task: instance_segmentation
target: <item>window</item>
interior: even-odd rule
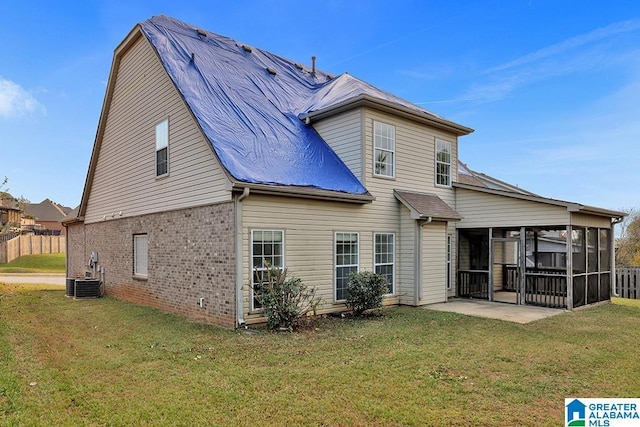
[[[148,239],[146,234],[140,234],[138,235],[134,235],[134,276],[147,277],[148,273]]]
[[[451,276],[452,272],[451,270],[452,250],[452,236],[447,234],[446,261],[446,282],[447,290],[450,290],[452,286]]]
[[[451,142],[436,139],[436,185],[451,186]]]
[[[252,292],[252,309],[258,309],[262,306],[253,294],[253,289],[258,289],[262,283],[267,282],[267,272],[270,267],[275,267],[280,269],[284,269],[284,240],[283,236],[284,232],[280,230],[252,230],[251,240],[252,238],[252,252],[251,256],[252,262],[252,283],[253,287]]]
[[[393,126],[378,122],[374,122],[374,174],[378,176],[391,177],[395,177],[395,127]]]
[[[162,176],[168,174],[168,144],[169,140],[168,125],[168,120],[165,120],[156,125],[155,131],[156,143],[156,176]]]
[[[336,301],[345,300],[347,287],[348,277],[350,273],[358,271],[359,263],[359,250],[358,245],[359,237],[358,233],[335,233],[335,252],[336,256],[335,283],[336,288],[335,297]]]
[[[388,294],[394,294],[394,272],[395,250],[395,235],[392,233],[376,233],[374,236],[374,272],[386,277],[388,284]]]

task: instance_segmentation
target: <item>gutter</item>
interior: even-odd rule
[[[235,231],[236,235],[235,246],[236,287],[236,327],[240,327],[245,326],[246,323],[243,316],[243,277],[243,260],[242,239],[243,235],[242,216],[242,206],[241,202],[251,193],[249,187],[244,187],[242,194],[241,194],[235,198]]]
[[[228,189],[233,191],[240,189],[245,189],[249,188],[254,194],[259,194],[283,196],[296,197],[311,199],[344,202],[349,202],[359,204],[365,204],[370,203],[376,199],[368,192],[361,194],[355,194],[309,187],[304,187],[280,185],[276,185],[249,183],[231,180]]]

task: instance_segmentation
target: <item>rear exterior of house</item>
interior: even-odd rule
[[[478,179],[475,186],[458,182],[458,139],[472,130],[429,113],[345,75],[335,78],[165,17],[157,17],[136,26],[116,50],[78,216],[68,220],[68,277],[82,277],[88,272],[101,278],[108,295],[196,319],[229,327],[264,321],[251,289],[261,281],[264,262],[284,269],[318,291],[322,299],[320,313],[344,310],[346,278],[351,271],[370,270],[386,275],[390,284],[385,304],[421,305],[445,301],[454,295],[493,298],[493,293],[512,286],[518,303],[525,303],[525,287],[538,272],[526,271],[525,251],[516,251],[515,246],[529,247],[527,237],[543,227],[574,233],[612,237],[612,220],[618,213],[593,208],[583,215],[578,205],[489,188]],[[308,99],[285,99],[269,127],[292,124],[327,164],[314,170],[315,157],[295,179],[312,181],[281,182],[278,172],[296,165],[285,150],[296,143],[273,138],[261,128],[249,129],[251,135],[233,140],[233,135],[244,131],[226,115],[214,114],[220,106],[211,101],[238,89],[224,80],[215,83],[231,85],[217,97],[195,97],[190,93],[206,94],[212,82],[185,83],[180,73],[192,72],[209,50],[221,47],[248,67],[258,65],[251,78],[269,90],[268,105],[278,104],[279,91],[288,93],[293,81],[310,94]],[[569,282],[592,283],[597,274],[598,301],[603,298],[613,265],[598,265],[598,271],[575,272],[567,260],[577,257],[556,255],[564,260],[565,293],[573,291],[563,306],[572,308],[576,293]],[[274,182],[257,175],[261,159],[251,159],[264,149]],[[173,63],[164,49],[173,43],[182,48]],[[248,138],[256,135],[258,145],[238,156]],[[589,254],[593,247],[585,243],[584,252]],[[257,167],[242,164],[256,160]]]
[[[455,222],[459,219],[456,215],[412,217],[412,212],[399,198],[398,191],[422,198],[431,198],[441,204],[455,205],[455,192],[451,185],[458,175],[455,166],[458,135],[369,107],[356,106],[351,110],[314,122],[313,126],[349,166],[375,199],[370,203],[358,204],[267,195],[251,195],[242,202],[243,260],[243,278],[251,277],[251,269],[260,266],[263,244],[275,244],[274,240],[259,240],[267,230],[278,242],[277,247],[283,258],[271,264],[287,267],[291,274],[302,279],[308,285],[317,287],[324,303],[323,310],[332,311],[344,309],[346,278],[351,271],[367,270],[386,275],[390,284],[387,304],[421,305],[445,301],[448,295],[455,295],[454,279],[450,266],[455,264]],[[436,185],[436,141],[449,148],[450,158],[446,164],[448,172],[443,185]],[[390,141],[386,155],[394,158],[389,171],[376,170],[376,145],[382,145],[382,134]],[[248,314],[244,319],[249,322],[261,318],[248,288],[244,295],[243,311]]]

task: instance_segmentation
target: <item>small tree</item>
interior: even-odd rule
[[[634,209],[632,209],[627,211],[627,216],[621,224],[620,238],[617,239],[616,244],[616,264],[622,267],[640,266],[640,212]]]
[[[294,277],[286,279],[287,270],[267,265],[266,281],[257,286],[253,286],[256,298],[262,306],[263,311],[266,316],[269,329],[284,329],[293,330],[300,326],[301,320],[311,311],[314,315],[321,300],[316,296],[315,288],[309,288],[298,278]]]
[[[353,312],[355,316],[359,316],[367,310],[382,308],[383,297],[388,291],[388,283],[385,276],[368,271],[354,272],[350,274],[348,278],[346,304]]]

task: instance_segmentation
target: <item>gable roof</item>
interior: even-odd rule
[[[142,37],[148,41],[205,138],[209,142],[233,189],[251,188],[260,192],[284,194],[364,203],[372,201],[373,197],[311,125],[311,120],[361,105],[366,105],[461,135],[468,134],[474,130],[452,122],[346,74],[336,77],[262,50],[204,30],[161,14],[139,23],[116,48],[78,216],[84,215],[95,171],[120,61],[134,42]]]
[[[235,180],[248,183],[311,187],[354,194],[367,194],[366,189],[314,129],[306,119],[337,110],[346,103],[368,100],[430,120],[440,127],[444,126],[458,134],[471,133],[471,129],[458,125],[347,74],[335,78],[324,72],[306,67],[271,53],[201,29],[165,16],[156,16],[140,24],[141,29],[156,51],[164,67],[212,145],[222,165]]]
[[[21,210],[14,197],[10,194],[6,192],[1,192],[0,190],[0,207],[4,210]]]
[[[318,71],[314,73],[290,61],[265,51],[244,45],[232,39],[205,31],[165,16],[156,16],[140,24],[141,30],[156,51],[163,66],[209,141],[222,165],[233,179],[246,183],[308,187],[360,195],[368,193],[366,189],[315,130],[298,118],[314,91],[331,80],[328,75]]]
[[[46,199],[37,204],[26,204],[26,211],[37,220],[44,221],[54,221],[61,222],[66,216],[70,209],[61,206],[49,199]],[[68,212],[64,212],[66,208]]]

